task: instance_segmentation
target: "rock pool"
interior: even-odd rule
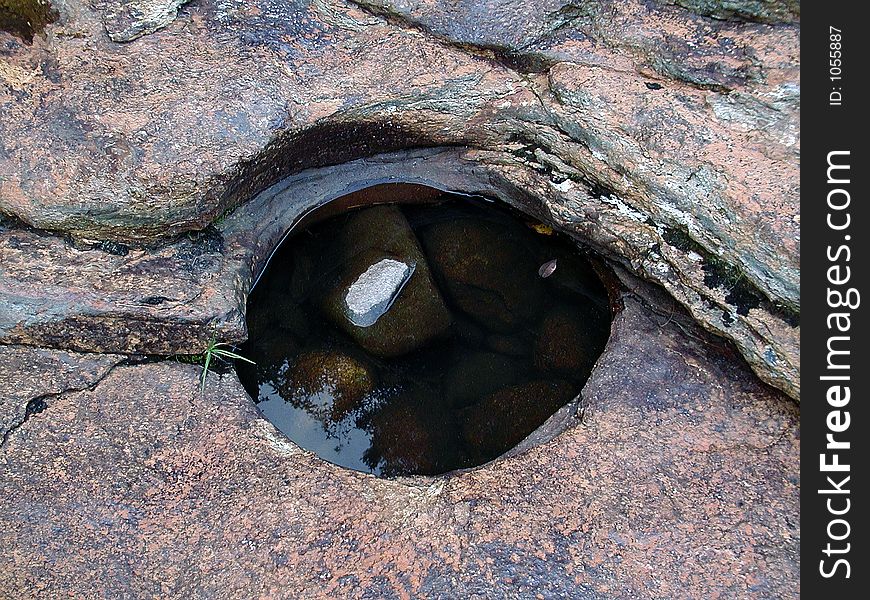
[[[445,193],[421,203],[413,188],[406,188],[407,198],[388,197],[392,204],[362,207],[325,218],[309,217],[277,251],[251,296],[248,309],[249,339],[241,351],[257,365],[238,364],[240,378],[264,415],[297,444],[336,464],[384,476],[415,474],[433,475],[483,464],[510,450],[578,395],[608,337],[611,317],[605,290],[591,263],[572,241],[497,204]]]

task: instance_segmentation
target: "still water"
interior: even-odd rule
[[[380,186],[365,193],[395,204],[357,208],[338,215],[307,220],[276,252],[248,301],[249,341],[239,350],[257,365],[237,364],[240,378],[264,415],[294,442],[335,464],[383,476],[442,473],[483,464],[512,448],[579,393],[608,337],[611,317],[605,291],[587,259],[571,242],[541,225],[498,205],[411,186]]]

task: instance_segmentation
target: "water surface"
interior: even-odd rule
[[[405,199],[405,204],[352,209],[294,232],[273,257],[248,302],[249,340],[240,350],[257,365],[238,364],[240,378],[264,415],[292,440],[332,463],[382,476],[442,473],[485,463],[512,448],[579,393],[608,337],[610,317],[605,291],[588,261],[574,244],[543,226],[496,205],[429,191],[426,203],[419,203],[413,188],[382,186],[365,193],[388,200]],[[373,289],[371,303],[362,296]],[[350,308],[365,311],[364,320]]]

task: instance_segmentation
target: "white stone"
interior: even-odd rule
[[[356,280],[348,289],[345,299],[348,317],[353,324],[363,328],[373,325],[381,316],[387,312],[413,273],[416,267],[394,259],[385,258],[370,266]]]

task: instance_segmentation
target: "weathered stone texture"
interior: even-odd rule
[[[283,597],[491,597],[604,598],[799,597],[799,447],[797,407],[787,397],[759,383],[725,346],[711,340],[680,313],[657,314],[629,294],[608,347],[584,391],[585,417],[547,443],[469,472],[434,478],[379,479],[330,465],[295,446],[261,418],[234,375],[209,377],[204,396],[199,393],[198,368],[173,362],[117,367],[92,389],[58,394],[10,435],[0,452],[0,597],[152,596],[234,598],[267,595]],[[14,377],[44,351],[31,349],[0,360],[0,379]],[[19,393],[37,396],[54,387],[39,381],[22,381]]]
[[[354,5],[335,0],[235,3],[207,0],[183,8],[176,19],[145,26],[154,6],[170,17],[176,0],[91,4],[64,0],[58,20],[30,43],[0,31],[0,211],[38,228],[74,237],[75,248],[12,226],[0,232],[10,264],[30,264],[36,274],[23,277],[17,268],[0,271],[0,340],[104,351],[197,351],[216,332],[227,340],[245,336],[241,315],[252,268],[250,248],[246,258],[212,256],[185,262],[165,240],[216,223],[221,231],[234,227],[224,215],[287,175],[400,149],[450,145],[469,147],[462,160],[476,162],[493,182],[483,186],[502,197],[519,184],[534,190],[524,205],[596,242],[637,273],[664,286],[708,328],[733,340],[761,378],[798,397],[799,231],[799,30],[792,2],[680,3],[619,2],[533,3],[493,0],[480,4],[370,0]],[[125,287],[97,298],[116,267],[145,269]],[[172,293],[156,293],[155,261],[189,274],[167,283]],[[129,17],[142,37],[120,45],[108,36],[125,28],[116,16]],[[124,259],[88,250],[120,243],[137,249]],[[34,291],[40,277],[55,283],[54,297]],[[123,333],[115,336],[82,334],[91,326]],[[594,232],[605,204],[610,227]],[[62,277],[51,272],[56,258],[69,265]],[[59,297],[85,299],[65,311]],[[140,302],[161,296],[171,300],[154,307]]]
[[[56,0],[56,21],[32,37],[15,22],[0,33],[0,216],[0,344],[0,361],[0,597],[303,597],[790,598],[799,596],[799,412],[792,400],[758,380],[722,338],[729,339],[759,378],[799,398],[799,5],[791,0],[482,1],[399,0],[197,0]],[[202,395],[197,366],[78,351],[169,354],[201,352],[210,340],[240,341],[247,335],[244,311],[250,287],[285,234],[304,212],[377,181],[404,181],[499,198],[591,246],[613,267],[622,283],[612,338],[584,392],[583,422],[562,411],[511,456],[469,472],[435,478],[377,479],[329,465],[295,446],[263,420],[233,374],[211,376]],[[344,204],[371,202],[370,194],[358,193]]]

